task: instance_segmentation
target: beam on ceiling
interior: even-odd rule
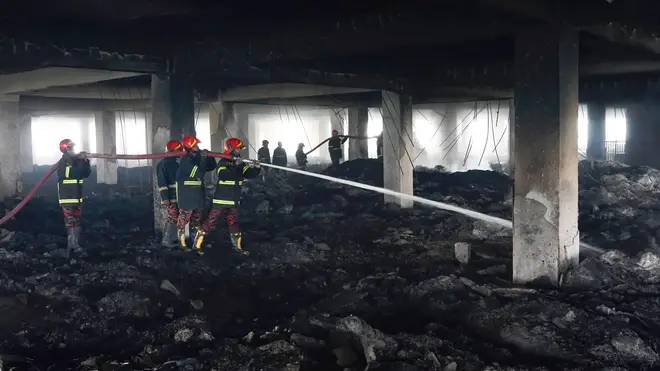
[[[251,83],[245,85],[280,83],[290,83],[307,84],[313,87],[308,91],[321,91],[326,87],[355,88],[365,90],[377,90],[406,91],[409,87],[409,82],[405,79],[395,79],[375,74],[368,75],[364,74],[330,72],[308,69],[294,69],[275,67],[260,68],[253,66],[242,65],[214,70],[201,71],[202,79],[199,84],[207,83],[215,86],[220,83],[226,78],[234,78],[239,77]]]
[[[82,69],[59,67],[49,67],[29,71],[10,74],[0,75],[0,94],[13,94],[22,92],[61,86],[84,84],[136,76],[138,73],[86,69]]]
[[[566,22],[580,29],[593,35],[615,43],[635,47],[656,54],[660,54],[660,40],[657,34],[646,32],[638,27],[634,27],[618,22],[603,22],[592,17],[601,17],[605,14],[610,14],[617,10],[606,8],[609,6],[604,0],[602,4],[605,8],[597,9],[592,9],[588,12],[580,11],[578,7],[580,2],[576,1],[573,9],[562,9],[557,2],[546,2],[535,0],[480,0],[482,4],[510,12],[515,13],[549,23],[557,23]],[[589,22],[588,18],[592,18]]]
[[[236,102],[260,100],[283,99],[343,94],[368,92],[374,89],[351,88],[328,86],[317,86],[308,84],[296,83],[279,83],[277,84],[251,85],[224,89],[222,92],[222,100],[226,102]]]
[[[55,42],[41,38],[21,38],[4,35],[0,35],[0,70],[9,70],[28,66],[32,68],[49,67],[90,68],[105,70],[144,73],[167,73],[167,58],[131,53],[125,53],[91,46],[81,47],[71,47],[65,42]]]
[[[149,99],[151,92],[150,86],[139,86],[141,85],[129,86],[113,87],[102,84],[86,84],[88,85],[65,86],[54,87],[50,88],[31,91],[21,92],[21,95],[30,96],[36,96],[58,98],[96,99],[112,99],[116,100],[129,99]]]
[[[513,34],[518,26],[510,22],[502,22],[492,15],[474,8],[458,10],[460,6],[439,7],[434,3],[430,8],[424,9],[416,8],[389,10],[343,19],[304,20],[299,23],[286,25],[283,29],[275,29],[266,34],[258,27],[247,27],[257,31],[241,33],[242,37],[208,37],[206,41],[197,43],[194,49],[196,53],[206,54],[215,49],[229,63],[245,62],[251,64],[297,60],[311,60],[330,56],[334,57],[355,54],[366,54],[390,49],[450,44],[455,44],[484,39],[490,39]],[[203,62],[204,58],[194,58]]]

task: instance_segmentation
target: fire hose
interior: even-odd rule
[[[29,201],[34,197],[36,193],[57,170],[59,164],[58,160],[49,170],[33,187],[30,191],[13,209],[0,219],[0,225],[4,224],[13,218],[18,212],[22,210]],[[87,153],[86,158],[107,159],[130,160],[155,159],[161,159],[171,157],[179,157],[185,155],[181,152],[167,152],[169,153],[147,154],[140,154],[136,155],[126,154],[107,154]],[[232,156],[221,153],[213,152],[208,152],[208,157],[213,157],[233,160],[236,159]]]
[[[345,135],[339,135],[337,136],[341,138],[356,139],[364,140],[371,139],[375,139],[379,138],[377,136],[373,137],[364,137]],[[328,142],[332,137],[331,137],[324,140],[310,150],[305,153],[306,156],[313,152],[324,144]]]
[[[471,218],[480,220],[506,228],[511,229],[513,228],[512,222],[510,221],[456,206],[412,195],[405,194],[382,188],[342,179],[295,169],[268,164],[261,164],[264,166],[318,178],[384,194],[398,197],[436,208],[461,214]],[[54,174],[58,167],[59,162],[52,166],[50,170],[42,177],[23,200],[0,220],[0,225],[5,223],[16,215],[34,196],[40,187]],[[134,155],[104,154],[86,154],[86,158],[119,159],[131,160],[146,159],[159,159],[171,157],[179,157],[185,154],[181,152],[171,152],[169,153]],[[598,247],[582,242],[580,242],[580,246],[583,250],[603,254],[604,250]],[[221,158],[231,160],[236,160],[234,156],[213,152],[206,152],[209,157]],[[254,160],[246,159],[241,159],[247,163],[254,162]]]

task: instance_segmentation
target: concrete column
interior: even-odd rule
[[[538,281],[557,285],[561,274],[578,263],[580,238],[578,228],[578,156],[577,133],[578,109],[578,33],[576,29],[549,25],[517,35],[515,46],[515,87],[514,91],[515,109],[515,176],[513,232],[513,279],[517,284]]]
[[[82,142],[80,148],[81,151],[87,152],[91,152],[91,142],[90,129],[91,123],[87,120],[79,118],[79,122]]]
[[[627,133],[625,153],[626,164],[636,166],[649,166],[657,169],[660,168],[660,126],[658,122],[660,115],[660,103],[648,101],[642,103],[627,105]]]
[[[20,140],[15,139],[20,136],[20,121],[18,97],[0,97],[0,139],[3,145],[3,151],[0,157],[0,200],[16,195],[22,191],[21,174],[21,165]]]
[[[31,128],[31,116],[27,114],[21,114],[20,119],[20,144],[21,166],[22,173],[31,173],[34,171],[33,156],[32,135]]]
[[[348,109],[349,135],[363,137],[367,137],[368,115],[368,108],[362,107]],[[348,159],[352,160],[360,158],[368,158],[368,143],[367,139],[349,139],[349,155]]]
[[[508,173],[510,177],[514,177],[515,171],[515,121],[516,123],[515,114],[515,106],[514,101],[512,98],[509,102],[509,124],[508,128],[509,140],[509,157],[508,161],[509,173]]]
[[[239,115],[239,121],[242,122],[245,120],[247,121],[247,125],[249,136],[249,140],[252,144],[249,148],[249,158],[253,159],[257,158],[257,146],[256,148],[258,142],[257,137],[256,123],[253,116],[246,112],[246,109],[242,109]]]
[[[604,161],[606,158],[606,149],[605,145],[606,137],[606,124],[605,126],[606,118],[606,108],[604,104],[595,103],[587,105],[588,123],[588,133],[587,156],[587,160]]]
[[[412,148],[412,144],[407,133],[412,133],[412,101],[408,98],[401,97],[396,93],[382,90],[382,104],[383,130],[384,134],[383,145],[384,187],[397,192],[412,195],[413,191],[413,165],[408,155],[408,151]],[[412,201],[393,196],[384,195],[384,203],[397,203],[404,208],[410,208],[414,205]]]
[[[441,140],[440,149],[441,149],[440,158],[437,159],[437,163],[452,171],[456,171],[460,167],[459,152],[459,147],[458,143],[455,143],[460,132],[458,128],[460,121],[464,118],[458,116],[457,107],[453,104],[448,104],[445,113],[445,117],[441,124],[440,131]]]
[[[95,113],[95,118],[97,149],[100,153],[116,154],[116,115],[114,111],[104,111]],[[97,159],[96,171],[97,173],[97,183],[114,184],[118,184],[118,164],[116,159]]]
[[[209,103],[210,121],[210,135],[211,137],[210,150],[216,152],[220,152],[224,150],[224,143],[229,136],[228,127],[231,124],[234,112],[232,103],[225,103],[221,101]]]
[[[171,119],[175,124],[171,129],[173,139],[180,139],[186,135],[196,135],[195,126],[195,117],[194,92],[192,80],[188,76],[175,74],[169,78],[170,111]]]
[[[243,109],[238,109],[234,108],[234,115],[235,121],[232,126],[235,127],[235,132],[234,130],[233,136],[240,138],[245,144],[246,148],[243,152],[243,156],[247,156],[251,158],[256,158],[256,147],[254,141],[252,137],[252,132],[250,129],[249,114]],[[232,132],[231,128],[229,132]],[[274,148],[275,146],[271,147]]]
[[[170,93],[172,89],[170,77],[164,76],[152,75],[151,82],[151,113],[150,117],[147,121],[147,133],[151,140],[151,148],[154,153],[163,153],[167,142],[172,139],[181,140],[184,132],[185,121],[189,129],[190,122],[194,122],[194,110],[190,112],[191,118],[181,121],[174,121],[172,107],[177,105]],[[154,222],[157,231],[161,231],[165,223],[165,215],[162,209],[161,202],[155,179],[155,170],[159,160],[152,160],[153,174]]]

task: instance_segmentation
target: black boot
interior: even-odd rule
[[[166,223],[163,230],[161,245],[169,248],[173,248],[177,246],[177,231],[175,223]]]
[[[76,251],[76,247],[77,243],[76,240],[75,227],[67,227],[67,241],[66,258],[70,257],[71,253],[75,251]]]
[[[80,226],[76,226],[75,228],[74,226],[75,242],[75,248],[77,252],[81,252],[82,251],[82,247],[80,243],[81,241],[81,233],[82,229]]]
[[[231,239],[234,251],[235,251],[243,255],[249,255],[248,251],[243,250],[242,245],[242,234],[243,233],[240,232],[236,233],[230,233],[230,239]]]

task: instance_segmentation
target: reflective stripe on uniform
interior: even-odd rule
[[[164,191],[169,189],[169,187],[167,186],[161,186],[163,187],[159,187],[159,191]]]
[[[189,176],[190,178],[194,178],[196,173],[198,169],[198,167],[196,164],[192,169]]]
[[[81,203],[83,202],[83,198],[78,198],[80,199],[60,199],[59,202],[61,204],[68,204],[77,203]]]
[[[69,165],[67,165],[65,169],[65,178],[69,178],[70,176],[70,172],[71,166]]]
[[[63,181],[62,179],[62,184],[82,184],[83,182],[83,180],[81,179],[64,179]]]
[[[227,170],[227,167],[223,166],[222,167],[218,167],[217,171],[218,173],[223,170]]]
[[[249,166],[247,165],[245,165],[242,171],[243,174],[245,174],[245,173],[249,168]]]
[[[235,184],[242,185],[243,183],[243,181],[238,180],[240,181],[230,180],[232,181],[219,181],[218,184],[221,185],[237,185]]]
[[[215,204],[226,205],[236,205],[236,202],[232,200],[225,200],[213,199],[213,203]]]
[[[176,188],[176,184],[171,184],[166,187],[172,188]]]
[[[201,186],[202,182],[200,181],[185,181],[183,182],[184,186]]]

